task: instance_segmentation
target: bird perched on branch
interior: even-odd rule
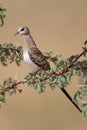
[[[46,58],[42,53],[37,47],[34,40],[33,39],[29,30],[28,27],[22,26],[24,27],[20,27],[16,33],[15,34],[15,35],[19,34],[23,35],[24,40],[25,42],[24,41],[23,52],[23,57],[25,62],[36,72],[41,69],[42,70],[50,70],[51,68],[49,64],[46,59]],[[67,97],[74,105],[80,112],[82,112],[75,102],[73,101],[71,97],[64,88],[65,87],[61,88],[61,90]]]
[[[23,54],[23,58],[26,63],[35,71],[33,72],[37,72],[39,70],[50,70],[50,66],[47,60],[46,59],[46,58],[42,53],[37,47],[35,42],[31,35],[29,28],[25,26],[21,26],[23,27],[19,27],[17,33],[16,31],[15,35],[20,34],[22,35],[24,39]]]

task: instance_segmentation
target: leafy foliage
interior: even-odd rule
[[[18,85],[24,84],[28,84],[26,85],[30,86],[39,93],[41,93],[45,91],[47,83],[49,85],[52,90],[53,90],[57,87],[61,89],[62,91],[73,104],[82,114],[83,117],[86,117],[87,111],[87,59],[86,55],[87,51],[87,41],[85,41],[84,46],[81,48],[83,49],[81,53],[77,55],[73,55],[64,60],[61,55],[58,55],[54,56],[53,52],[49,52],[45,53],[46,57],[50,62],[54,66],[48,71],[44,71],[42,70],[37,73],[33,73],[33,72],[26,76],[23,80],[17,81],[13,79],[10,77],[0,83],[0,102],[2,103],[6,103],[6,93],[8,93],[10,95],[14,94],[18,91],[20,94],[22,91],[22,89],[20,89],[19,90]],[[18,47],[10,43],[2,43],[4,44],[0,44],[0,62],[3,66],[7,66],[9,63],[13,63],[14,61],[19,66],[22,60],[22,47],[20,46]],[[74,76],[78,77],[78,80],[79,88],[76,93],[75,91],[74,99],[72,99],[65,89],[65,87],[69,86],[69,83],[70,85],[72,81],[72,77],[74,77]],[[0,4],[0,14],[1,26],[3,26],[4,22],[5,13],[6,9]],[[80,59],[83,55],[83,59],[81,61]]]
[[[0,26],[3,26],[4,24],[4,19],[6,16],[6,7],[5,9],[1,3],[0,5],[0,17],[1,23],[0,21]]]
[[[2,64],[2,65],[7,66],[8,63],[11,63],[15,61],[17,65],[20,65],[20,63],[22,59],[22,47],[21,46],[17,47],[12,44],[8,43],[3,43],[5,44],[0,44],[0,60]]]
[[[86,88],[87,80],[87,63],[85,54],[87,50],[86,49],[86,45],[83,47],[85,48],[81,54],[77,55],[73,55],[68,58],[64,60],[62,58],[60,55],[52,56],[54,55],[52,52],[46,53],[46,57],[48,57],[49,61],[52,62],[53,66],[53,67],[51,70],[47,71],[40,71],[37,73],[36,74],[32,72],[28,76],[24,77],[24,80],[20,81],[16,81],[11,78],[11,77],[7,79],[1,83],[0,91],[1,99],[0,101],[5,103],[6,102],[5,98],[5,94],[7,93],[10,95],[11,95],[17,92],[17,91],[22,92],[22,90],[20,89],[18,89],[17,85],[26,83],[27,84],[33,88],[35,90],[40,93],[44,92],[46,88],[47,83],[53,90],[57,87],[58,87],[62,90],[63,88],[68,86],[72,81],[72,77],[77,75],[79,83],[80,84],[83,86],[75,93],[74,97],[74,101],[82,110],[82,115],[86,116],[87,108],[86,102],[84,103],[78,103],[83,99],[83,95],[86,96],[87,96]],[[3,65],[7,66],[7,62],[8,63],[16,62],[18,66],[19,65],[22,59],[22,47],[17,47],[12,44],[8,44],[6,43],[0,45],[0,60]],[[82,56],[84,56],[84,59],[81,61],[78,59]],[[18,60],[15,59],[19,58],[18,59]]]

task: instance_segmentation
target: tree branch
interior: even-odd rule
[[[84,50],[83,52],[79,54],[69,66],[61,71],[62,72],[55,72],[47,75],[43,80],[46,80],[50,78],[50,77],[54,75],[59,76],[60,76],[72,70],[72,68],[79,58],[83,56],[87,51],[87,50]],[[25,80],[15,81],[11,84],[9,85],[0,92],[0,95],[5,95],[6,92],[17,87],[18,85],[23,84],[27,82],[26,78],[25,76]],[[62,87],[61,90],[66,96],[73,104],[81,113],[82,111],[80,109],[75,103],[69,94],[65,89],[66,88]],[[2,48],[4,49],[8,49],[10,48],[4,47]],[[10,49],[12,49],[11,47]]]
[[[65,74],[63,73],[66,73],[72,69],[69,68],[72,68],[78,59],[84,55],[86,52],[87,54],[87,50],[84,50],[83,52],[78,55],[77,56],[73,62],[66,68],[64,69],[60,72],[56,72],[54,73],[58,76]]]
[[[27,81],[23,80],[19,80],[21,81],[14,81],[14,83],[10,85],[3,89],[0,93],[0,95],[5,95],[5,91],[6,92],[10,90],[13,89],[17,86],[21,84],[23,84]]]
[[[76,61],[87,52],[87,50],[84,51],[78,55],[74,61],[72,61],[74,62],[70,64],[69,67],[68,66],[65,70],[64,68],[61,72],[55,72],[51,74],[50,74],[46,77],[43,79],[45,80],[49,79],[52,75],[55,75],[60,76],[72,70],[73,69],[69,69],[72,68]],[[21,81],[16,81],[12,84],[6,87],[0,94],[3,94],[7,91],[14,88],[20,84],[22,84],[26,83],[26,80],[19,80]],[[9,48],[4,48],[7,49]],[[25,78],[26,78],[26,77],[25,76]]]

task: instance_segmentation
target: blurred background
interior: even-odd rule
[[[5,23],[4,27],[0,28],[0,43],[6,42],[15,44],[19,46],[23,44],[23,40],[21,36],[13,36],[19,26],[24,25],[28,26],[30,28],[32,35],[38,46],[42,52],[47,52],[52,51],[56,54],[62,54],[63,58],[66,58],[73,54],[81,53],[82,49],[82,45],[87,38],[87,0],[18,0],[11,0],[5,1],[7,0],[2,0],[1,2],[7,9],[7,16],[5,19]],[[7,105],[2,105],[0,112],[0,129],[5,130],[61,130],[81,130],[87,128],[87,119],[83,120],[82,119],[81,115],[77,109],[72,105],[57,87],[54,91],[47,86],[45,93],[39,94],[30,87],[23,85],[23,90],[22,94],[17,93],[17,94],[10,96],[7,95]],[[22,79],[27,72],[31,71],[29,67],[23,62],[19,68],[14,62],[7,67],[3,67],[0,63],[0,82],[7,78],[11,76],[16,79]],[[70,87],[66,88],[69,93],[73,96],[77,88],[78,90],[78,84],[75,79],[74,79]]]

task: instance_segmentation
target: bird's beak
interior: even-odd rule
[[[14,35],[18,35],[19,34],[18,30]]]

